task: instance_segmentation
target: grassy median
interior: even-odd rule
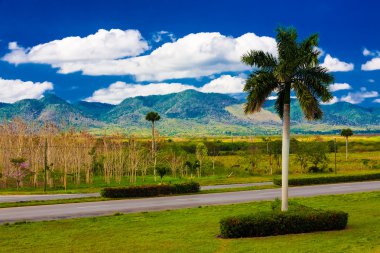
[[[370,193],[363,193],[295,199],[298,203],[316,208],[341,210],[349,213],[349,219],[348,228],[342,231],[322,232],[306,234],[290,235],[261,238],[233,239],[221,239],[217,237],[219,233],[219,220],[223,217],[233,214],[241,214],[266,210],[270,210],[270,201],[258,202],[243,204],[203,207],[169,211],[139,213],[90,218],[72,219],[67,220],[5,225],[0,226],[0,252],[7,252],[362,252],[379,252],[380,248],[380,192],[372,192]]]

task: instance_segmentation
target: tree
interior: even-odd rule
[[[156,112],[150,111],[152,112],[147,113],[145,120],[146,118],[146,120],[151,122],[152,132],[152,158],[154,162],[154,177],[156,182],[156,153],[155,136],[155,122],[160,120],[160,115]]]
[[[157,166],[157,171],[160,177],[161,183],[162,185],[163,178],[167,173],[167,172],[170,170],[166,167],[159,166],[158,168]]]
[[[207,157],[208,153],[207,147],[206,147],[204,143],[198,143],[196,147],[196,157],[199,162],[198,177],[200,177],[201,176],[202,168],[203,163]]]
[[[297,142],[297,146],[295,154],[295,158],[298,164],[299,163],[300,165],[300,172],[302,173],[306,171],[308,164],[310,156],[310,152],[309,143],[299,142],[298,144]]]
[[[315,142],[309,143],[308,146],[309,159],[313,166],[309,168],[309,172],[323,172],[325,168],[327,165],[328,159],[327,154],[326,156],[328,147],[325,143],[321,142]],[[318,164],[322,164],[321,168]]]
[[[341,136],[344,136],[346,140],[346,162],[348,159],[348,137],[352,136],[353,135],[353,131],[349,128],[345,129],[342,129],[341,132]]]
[[[318,34],[314,34],[299,43],[297,33],[294,28],[278,28],[276,38],[278,56],[259,50],[251,50],[242,56],[242,62],[248,65],[256,68],[248,77],[245,84],[244,91],[248,93],[247,100],[245,107],[245,113],[254,113],[260,111],[266,99],[274,93],[277,93],[277,98],[275,102],[275,109],[283,121],[282,148],[282,211],[288,210],[288,181],[289,159],[290,137],[290,98],[292,91],[299,101],[300,105],[307,120],[321,119],[323,113],[320,107],[319,101],[326,102],[332,99],[332,95],[328,88],[328,84],[333,83],[333,76],[329,74],[327,69],[319,65],[319,61],[318,57],[320,53],[317,49],[318,43]]]
[[[25,158],[13,158],[12,160],[11,158],[12,169],[8,172],[7,176],[10,178],[11,178],[15,179],[17,188],[18,191],[20,186],[20,185],[23,181],[25,177],[31,173],[31,172],[29,169],[29,164],[27,163]]]

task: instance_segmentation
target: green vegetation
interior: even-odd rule
[[[375,180],[380,180],[380,173],[366,173],[364,174],[357,174],[335,175],[322,176],[304,177],[299,177],[289,178],[289,180],[288,184],[291,186],[300,186],[304,185],[323,184],[340,183],[349,182],[366,181]],[[276,185],[281,186],[281,182],[282,183],[280,178],[274,178],[273,183]]]
[[[379,216],[380,192],[372,192],[333,196],[325,196],[294,199],[297,203],[314,208],[326,210],[333,209],[341,210],[349,214],[349,220],[347,229],[338,231],[323,232],[260,238],[232,239],[221,239],[216,237],[220,233],[219,222],[221,218],[231,215],[237,215],[267,211],[271,210],[270,202],[259,202],[242,204],[185,209],[172,211],[150,212],[103,217],[98,217],[42,222],[13,224],[0,226],[0,249],[4,252],[28,252],[32,251],[61,252],[161,252],[169,253],[174,252],[283,252],[358,252],[363,253],[380,251],[380,221]]]
[[[273,204],[272,211],[262,212],[252,214],[248,214],[236,216],[231,216],[223,218],[220,222],[221,237],[226,238],[260,237],[290,234],[307,233],[319,231],[341,230],[346,228],[348,220],[348,214],[341,211],[321,210],[308,207],[294,203],[290,203],[288,212],[280,212],[280,201],[276,200]]]
[[[102,197],[111,198],[122,198],[145,197],[149,197],[165,195],[178,194],[195,193],[200,191],[200,187],[199,183],[195,182],[187,182],[185,183],[169,185],[152,185],[134,186],[126,187],[110,188],[106,188],[102,189],[101,194]]]

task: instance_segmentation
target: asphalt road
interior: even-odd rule
[[[39,201],[49,200],[64,199],[83,198],[90,197],[98,197],[101,195],[98,193],[81,193],[79,194],[50,194],[28,195],[0,195],[0,203],[13,202],[17,202],[34,201],[38,200]],[[227,188],[238,188],[254,186],[270,185],[274,184],[271,182],[262,182],[258,183],[254,183],[236,184],[218,185],[206,186],[202,186],[200,190],[224,189]]]
[[[204,194],[163,197],[137,199],[117,200],[107,201],[52,205],[8,208],[0,208],[0,223],[24,220],[30,221],[59,219],[81,217],[108,215],[118,212],[129,213],[134,212],[176,209],[201,206],[202,205],[217,205],[257,201],[262,200],[270,200],[280,196],[280,189],[268,189],[262,190]],[[289,188],[289,197],[306,197],[320,195],[325,195],[351,193],[357,192],[376,191],[380,191],[380,181],[349,183],[296,187]]]

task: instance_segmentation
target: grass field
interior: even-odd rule
[[[338,231],[248,239],[218,239],[220,218],[233,214],[240,214],[270,209],[270,202],[264,202],[219,206],[212,206],[171,211],[149,212],[101,217],[30,223],[25,223],[0,226],[0,252],[7,252],[335,252],[380,252],[380,192],[364,193],[296,199],[299,203],[316,208],[342,210],[349,213],[349,221],[347,230]]]

